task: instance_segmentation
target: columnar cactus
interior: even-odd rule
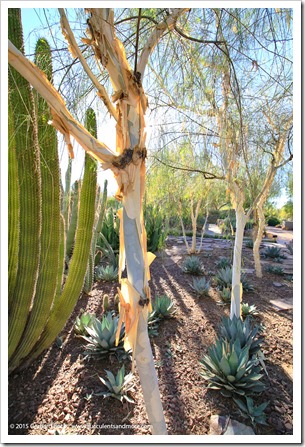
[[[18,365],[22,358],[27,356],[37,341],[46,323],[55,296],[57,283],[62,280],[58,276],[58,271],[60,244],[60,178],[58,152],[56,132],[54,128],[47,124],[51,117],[51,112],[45,100],[36,94],[35,103],[37,114],[38,140],[40,152],[41,201],[41,244],[38,277],[32,307],[22,339],[11,360],[11,365]],[[39,39],[36,45],[35,62],[40,69],[45,72],[49,80],[52,81],[52,64],[50,47],[46,39]]]
[[[28,315],[31,309],[37,283],[40,255],[41,215],[41,191],[40,158],[38,143],[37,126],[34,108],[34,98],[29,84],[17,71],[9,67],[9,101],[11,105],[18,170],[19,190],[19,223],[20,233],[19,242],[18,263],[15,287],[10,299],[9,314],[9,358],[13,354],[21,338],[27,323]],[[8,14],[8,20],[9,38],[21,52],[23,48],[23,39],[20,9],[10,8]],[[17,193],[16,187],[14,193]]]
[[[9,227],[9,371],[27,365],[52,343],[67,321],[83,288],[92,240],[97,186],[97,168],[96,161],[86,154],[84,176],[81,183],[78,216],[77,228],[68,273],[63,287],[64,262],[66,254],[65,219],[68,224],[69,203],[64,203],[63,216],[61,212],[60,176],[56,132],[48,123],[51,117],[50,110],[45,101],[36,94],[35,99],[29,84],[14,69],[10,68],[9,77],[9,187],[10,194]],[[37,42],[35,62],[51,81],[52,71],[50,47],[44,38]],[[20,50],[23,46],[20,8],[9,9],[9,37]],[[71,163],[69,163],[67,179],[68,187],[65,192],[69,198],[71,175]]]

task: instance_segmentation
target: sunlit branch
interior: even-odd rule
[[[61,19],[61,25],[63,34],[69,45],[69,49],[73,57],[77,57],[80,61],[85,71],[90,79],[98,90],[98,95],[103,101],[107,109],[112,116],[118,121],[118,116],[117,112],[115,108],[111,102],[105,89],[98,81],[94,74],[93,74],[82,53],[76,41],[73,33],[71,29],[63,8],[59,8]]]
[[[169,169],[180,170],[190,172],[194,172],[202,174],[206,180],[212,180],[216,179],[220,180],[224,180],[226,178],[223,176],[219,176],[209,172],[194,168],[185,167],[173,165],[169,163],[159,159],[158,157],[154,156],[153,157],[154,159],[165,166],[171,168]]]

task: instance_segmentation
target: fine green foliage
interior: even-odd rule
[[[95,320],[95,314],[91,314],[86,312],[84,312],[79,316],[77,316],[74,325],[74,330],[75,334],[80,335],[89,335],[87,331],[87,327],[92,327],[93,324]]]
[[[202,377],[208,381],[208,388],[220,390],[221,394],[227,397],[242,395],[248,395],[257,392],[262,392],[266,387],[260,380],[263,376],[261,373],[261,367],[258,363],[256,358],[251,358],[249,351],[251,347],[247,344],[242,348],[239,338],[234,342],[221,338],[209,348],[208,353],[200,362],[203,367],[201,373]]]
[[[273,216],[269,218],[267,222],[268,226],[272,226],[275,227],[281,223],[281,222],[277,217]]]
[[[263,253],[264,256],[273,259],[285,259],[285,255],[282,254],[281,248],[279,248],[274,246],[270,246],[266,248]]]
[[[155,252],[163,247],[167,236],[167,230],[165,226],[163,218],[158,207],[152,205],[148,205],[144,207],[144,219],[145,227],[147,235],[147,250],[154,253]]]
[[[134,400],[127,393],[132,389],[133,385],[131,383],[133,376],[131,372],[125,376],[125,369],[124,364],[117,372],[116,377],[111,371],[105,370],[107,376],[107,380],[99,376],[99,380],[107,387],[107,391],[104,391],[99,393],[95,393],[96,396],[111,397],[118,399],[122,404],[126,400],[127,402],[134,403]]]
[[[268,265],[265,267],[265,271],[269,273],[275,274],[281,276],[283,276],[285,273],[283,268],[279,266]]]
[[[210,286],[210,282],[206,280],[206,278],[202,277],[204,278],[198,278],[200,279],[193,278],[193,284],[190,284],[190,285],[197,295],[202,296],[209,295]]]
[[[224,269],[228,267],[231,267],[231,260],[229,258],[225,257],[221,257],[219,260],[215,261],[216,267],[219,269]]]
[[[264,411],[270,402],[265,402],[257,406],[255,406],[252,398],[248,396],[245,396],[246,401],[237,398],[233,398],[234,402],[236,403],[239,408],[240,412],[242,416],[250,419],[251,423],[254,427],[258,424],[264,425],[268,425],[266,421],[266,416]]]
[[[118,350],[119,351],[123,349],[123,344],[122,340],[124,336],[125,329],[123,325],[121,329],[118,346],[115,345],[115,341],[119,318],[115,316],[110,312],[103,315],[101,322],[96,318],[93,322],[91,326],[87,326],[86,329],[88,336],[83,335],[82,337],[87,343],[85,353],[85,358],[90,357],[101,357],[106,356],[112,353],[119,354]]]
[[[152,318],[157,318],[159,319],[168,318],[172,317],[175,313],[176,311],[174,303],[171,299],[171,298],[165,295],[160,295],[162,296],[156,296],[154,301],[152,303],[153,310],[152,314]]]
[[[108,282],[112,281],[117,280],[118,276],[118,268],[111,265],[109,265],[104,267],[100,266],[95,269],[95,279],[98,281],[103,281]]]
[[[247,303],[243,303],[242,301],[241,306],[241,312],[243,317],[258,315],[257,307],[254,305],[250,305]]]
[[[203,274],[204,270],[204,268],[201,264],[199,258],[196,256],[190,256],[186,258],[182,265],[182,270],[186,273],[194,275],[199,275]]]

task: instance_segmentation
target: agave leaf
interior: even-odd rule
[[[226,376],[230,375],[231,371],[229,363],[226,357],[223,357],[220,362],[220,367],[223,372]]]
[[[229,382],[233,383],[236,379],[235,376],[231,375],[228,375],[227,378],[229,381]]]
[[[267,406],[269,405],[269,401],[268,401],[266,402],[265,402],[258,406],[254,409],[254,415],[258,415],[257,416],[264,411]]]
[[[112,372],[108,370],[105,370],[106,373],[109,380],[111,384],[115,384],[116,383],[115,378]]]
[[[238,406],[243,413],[246,414],[248,413],[248,409],[244,402],[240,399],[236,398],[233,398],[233,400]]]
[[[134,399],[133,399],[129,396],[127,394],[123,394],[125,395],[123,396],[125,400],[131,403],[135,403]]]
[[[254,406],[253,401],[254,400],[250,397],[246,396],[247,406],[250,414],[252,415],[253,413]]]
[[[232,374],[235,374],[237,370],[238,366],[239,363],[237,354],[236,354],[235,350],[233,350],[233,351],[229,357],[228,359],[230,366]],[[232,348],[234,349],[234,347]]]

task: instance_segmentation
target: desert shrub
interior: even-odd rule
[[[267,221],[268,226],[272,226],[275,227],[275,226],[280,224],[281,222],[277,217],[273,216],[271,216]]]

